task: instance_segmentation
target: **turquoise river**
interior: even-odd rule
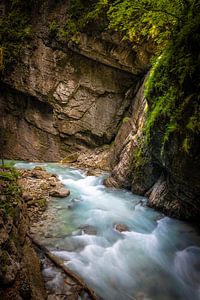
[[[71,192],[69,197],[61,199],[54,198],[48,205],[47,212],[52,218],[45,230],[45,234],[40,237],[41,241],[56,255],[65,260],[67,266],[82,276],[95,291],[100,298],[106,300],[126,300],[130,299],[155,300],[200,300],[200,236],[196,229],[190,224],[170,218],[146,206],[146,199],[124,190],[115,190],[104,186],[103,181],[107,173],[100,176],[87,176],[84,171],[52,163],[30,163],[18,162],[14,165],[18,168],[32,168],[38,165],[42,165],[50,172],[55,173]],[[115,227],[119,223],[127,226],[127,230],[122,232],[117,231]]]

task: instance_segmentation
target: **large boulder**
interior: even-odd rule
[[[69,196],[70,192],[69,190],[63,187],[62,188],[52,189],[49,193],[50,196],[54,197],[63,198]]]

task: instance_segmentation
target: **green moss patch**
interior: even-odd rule
[[[13,168],[9,167],[0,167],[0,209],[2,210],[5,217],[9,216],[9,215],[13,217],[15,216],[15,205],[21,203],[21,191],[17,183],[18,175],[17,171]]]

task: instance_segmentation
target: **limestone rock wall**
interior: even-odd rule
[[[8,157],[27,159],[35,158],[47,160],[55,160],[63,158],[65,152],[73,151],[84,146],[95,147],[110,143],[116,135],[119,125],[124,114],[130,104],[130,98],[124,96],[127,91],[136,81],[133,75],[120,70],[109,67],[69,51],[67,53],[57,50],[55,51],[44,45],[41,39],[38,39],[35,52],[26,52],[22,63],[16,66],[14,70],[4,81],[7,82],[7,86],[2,85],[3,93],[3,97],[1,97],[1,106],[5,103],[12,103],[3,111],[3,118],[5,123],[13,123],[16,125],[10,127],[12,134],[12,144],[16,144],[14,152],[12,147],[7,146],[8,152]],[[13,114],[13,110],[17,111],[19,101],[22,107],[26,106],[19,119],[17,115]],[[12,91],[9,96],[8,85]],[[31,143],[26,143],[28,138]],[[13,106],[10,110],[7,108]],[[53,151],[54,155],[49,152]]]
[[[16,64],[1,76],[2,83],[0,87],[2,91],[0,98],[1,114],[2,121],[0,125],[0,130],[8,132],[7,145],[4,149],[4,156],[9,158],[56,161],[64,158],[67,153],[72,153],[87,148],[95,148],[110,143],[114,140],[125,114],[129,109],[131,102],[129,95],[130,88],[134,88],[147,69],[152,50],[150,46],[144,45],[135,50],[120,40],[116,34],[112,36],[104,32],[96,36],[81,34],[79,44],[74,44],[67,40],[62,42],[50,37],[49,25],[56,17],[60,26],[64,25],[68,12],[68,1],[57,2],[48,0],[39,7],[33,7],[32,17],[32,24],[33,34],[32,39],[25,44],[21,56]]]
[[[199,144],[198,139],[194,139],[191,145],[191,156],[181,150],[181,141],[180,137],[177,133],[173,134],[162,151],[164,131],[162,120],[160,120],[155,124],[151,134],[151,139],[147,146],[143,141],[143,131],[147,114],[147,103],[144,96],[144,83],[137,88],[132,95],[132,102],[130,118],[123,123],[116,137],[111,154],[111,176],[105,181],[106,185],[110,186],[128,188],[134,193],[147,196],[149,205],[162,211],[171,216],[194,221],[199,224],[200,211],[199,198],[200,191],[199,182],[200,168],[199,161]]]
[[[151,190],[149,192],[149,204],[153,207],[160,209],[172,216],[189,220],[194,221],[200,225],[200,199],[199,201],[200,189],[199,181],[200,175],[200,147],[198,135],[193,139],[191,143],[190,154],[182,150],[182,141],[179,131],[172,134],[165,146],[163,152],[161,152],[162,146],[162,138],[164,135],[164,131],[162,125],[162,120],[159,120],[155,125],[152,133],[150,145],[150,152],[153,160],[159,165],[161,170],[159,179],[155,183]]]
[[[147,104],[144,95],[144,82],[141,81],[136,88],[132,90],[131,94],[132,98],[132,104],[130,108],[131,111],[130,116],[125,119],[124,120],[114,142],[112,150],[111,161],[111,166],[112,172],[110,177],[106,181],[106,185],[111,186],[127,188],[131,189],[132,181],[132,164],[134,157],[134,149],[136,149],[141,138],[145,120],[146,120],[146,115],[145,108]]]
[[[106,185],[111,186],[131,189],[133,193],[144,195],[152,186],[160,176],[160,168],[156,164],[151,155],[149,150],[144,147],[140,150],[143,144],[144,137],[143,134],[147,113],[147,102],[144,95],[145,78],[138,83],[136,88],[131,92],[132,102],[130,109],[130,117],[125,119],[116,137],[111,154],[111,170],[112,168],[111,176],[105,181]]]
[[[53,114],[53,110],[52,106],[26,94],[19,92],[11,88],[4,84],[1,84],[2,92],[0,99],[0,114],[1,122],[0,127],[1,141],[4,140],[1,144],[1,152],[4,157],[12,159],[39,160],[45,159],[51,161],[58,160],[63,156],[65,152],[62,148],[62,144],[59,141],[58,132],[55,126],[55,120]]]

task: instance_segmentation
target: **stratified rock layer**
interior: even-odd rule
[[[35,6],[32,13],[33,17],[32,21],[33,35],[31,41],[24,45],[23,52],[17,63],[4,73],[0,87],[2,91],[0,98],[0,133],[7,138],[3,151],[5,157],[10,158],[35,160],[58,161],[75,152],[87,148],[94,148],[111,143],[114,139],[120,126],[121,122],[130,106],[131,100],[129,90],[135,87],[140,77],[146,72],[152,52],[150,45],[141,45],[137,50],[133,50],[131,46],[122,41],[117,34],[110,35],[104,32],[93,36],[81,33],[78,45],[67,40],[59,41],[51,37],[49,25],[59,15],[58,21],[61,28],[64,24],[68,13],[68,1],[53,3],[47,1],[39,7]],[[40,18],[34,18],[37,14]]]
[[[171,216],[194,221],[199,223],[200,211],[199,199],[200,191],[199,179],[200,175],[199,143],[198,139],[194,140],[191,147],[192,156],[181,150],[181,144],[179,134],[173,134],[163,148],[163,140],[164,132],[162,119],[154,125],[149,143],[145,146],[143,134],[146,117],[146,109],[147,103],[144,96],[144,83],[135,95],[133,95],[132,106],[132,112],[129,118],[122,125],[116,137],[111,155],[111,167],[112,169],[111,176],[106,179],[105,184],[109,186],[120,187],[131,189],[133,193],[149,196],[149,205],[162,211]]]

